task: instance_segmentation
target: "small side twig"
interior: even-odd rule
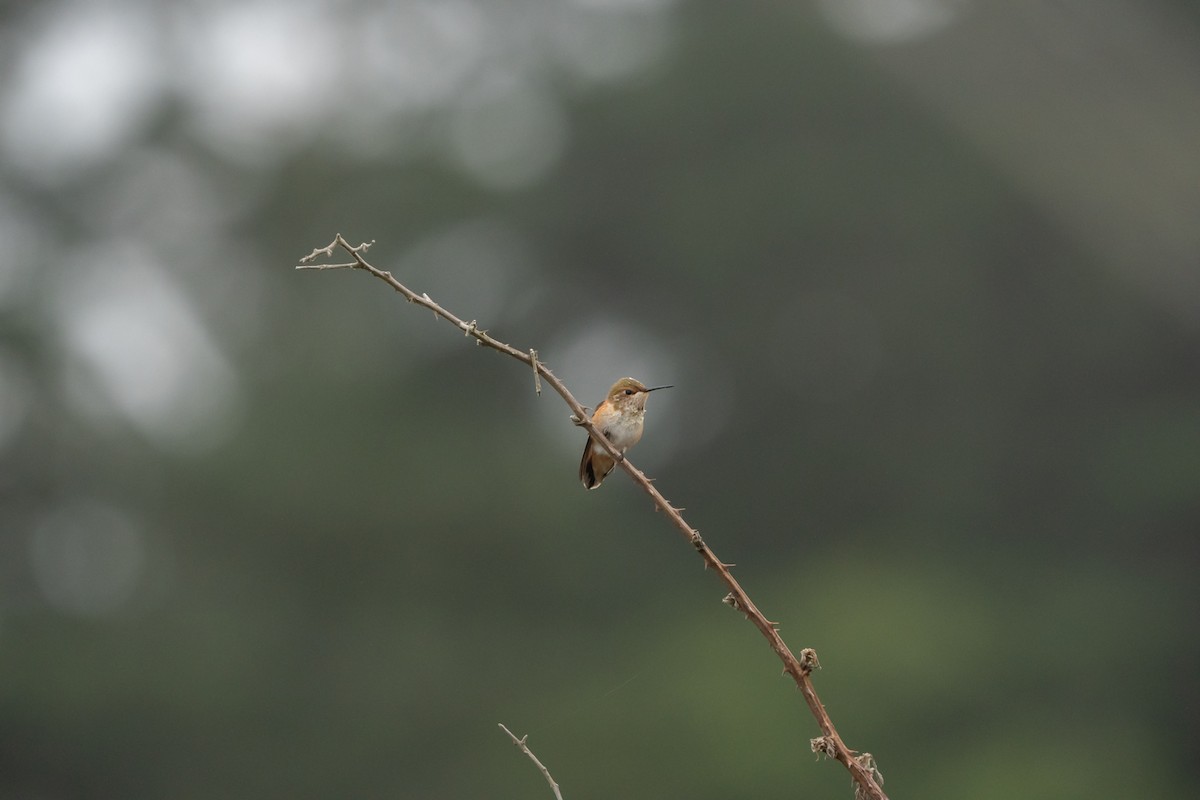
[[[538,759],[527,745],[526,742],[528,735],[519,738],[512,733],[502,722],[498,726],[511,738],[513,742],[521,751],[525,753],[541,772],[549,784],[552,790],[556,800],[563,800],[559,785],[553,778],[547,767]]]
[[[529,351],[531,363],[533,369],[535,392],[540,397],[542,389],[539,371],[539,363],[537,350],[531,348]]]

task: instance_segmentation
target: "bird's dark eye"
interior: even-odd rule
[[[628,396],[633,394],[634,393],[632,389],[626,389],[625,391],[624,389],[624,394]]]

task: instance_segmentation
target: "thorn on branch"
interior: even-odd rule
[[[539,369],[538,350],[530,348],[529,354],[534,375],[535,392],[540,398],[541,392],[541,382]]]
[[[475,345],[480,346],[483,344],[482,337],[486,336],[488,330],[479,328],[477,324],[477,320],[472,320],[463,326],[464,336],[468,337],[475,336]]]
[[[815,670],[821,668],[816,651],[812,648],[803,648],[800,653],[799,662],[802,673],[806,675],[810,674]]]

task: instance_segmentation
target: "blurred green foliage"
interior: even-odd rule
[[[893,797],[1182,798],[1197,792],[1197,530],[1200,525],[1200,331],[1194,280],[1177,288],[1174,307],[1105,260],[980,145],[892,80],[873,49],[839,36],[811,7],[657,4],[644,23],[664,37],[664,54],[617,81],[580,87],[558,66],[540,74],[566,121],[566,145],[549,170],[520,185],[494,186],[439,149],[449,111],[384,123],[354,149],[314,105],[307,137],[283,136],[276,155],[239,159],[202,138],[187,111],[167,99],[113,159],[53,184],[7,164],[3,197],[38,239],[20,254],[26,290],[0,297],[0,377],[14,422],[0,447],[0,797],[549,797],[541,777],[495,725],[528,737],[569,797],[851,797],[846,772],[808,752],[815,725],[759,635],[721,602],[721,586],[621,475],[585,494],[574,477],[582,440],[555,396],[534,397],[528,370],[477,347],[359,273],[291,273],[295,260],[334,235],[377,240],[371,261],[517,347],[532,347],[588,403],[622,373],[679,387],[653,399],[636,460],[703,533],[794,648],[815,647],[824,666],[815,683],[848,745],[874,753]],[[153,398],[109,407],[75,370],[119,328],[119,314],[75,352],[71,322],[89,319],[90,293],[63,307],[63,287],[78,286],[90,243],[108,238],[146,242],[230,367],[232,399],[209,417],[193,410],[225,373],[178,363],[200,377],[146,426],[138,420]],[[162,197],[117,192],[147,153],[167,154],[196,168]],[[209,228],[193,228],[175,191],[201,191],[203,174],[223,210]],[[6,19],[6,39],[41,29],[69,3]],[[177,411],[209,421],[172,440]],[[169,325],[133,341],[170,341]]]

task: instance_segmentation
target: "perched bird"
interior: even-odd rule
[[[650,392],[671,387],[667,386],[648,388],[634,378],[624,377],[617,381],[610,389],[605,400],[600,403],[591,417],[591,421],[622,454],[639,441],[642,436],[646,401]],[[583,454],[579,472],[581,482],[587,490],[598,488],[615,465],[615,459],[589,435]]]

